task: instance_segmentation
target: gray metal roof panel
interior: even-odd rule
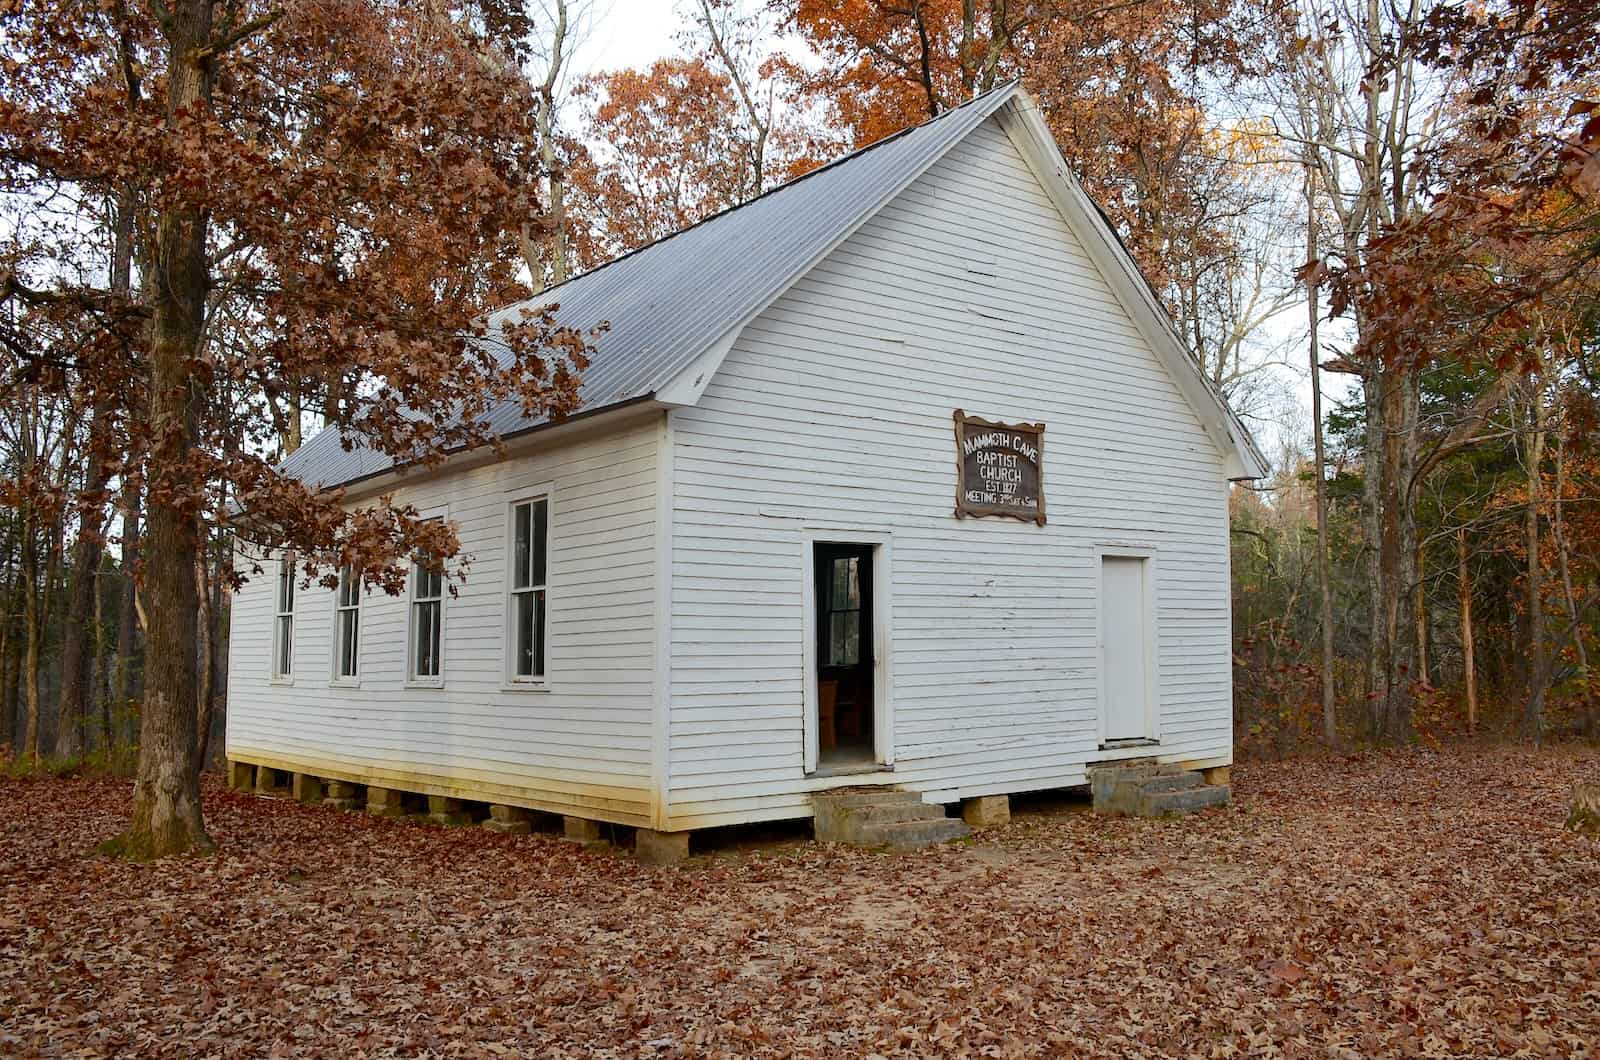
[[[652,395],[727,333],[761,311],[822,256],[1003,105],[1017,91],[1014,81],[929,121],[878,142],[753,199],[589,271],[530,300],[509,306],[490,315],[491,330],[517,317],[521,309],[556,303],[556,325],[585,332],[605,322],[581,381],[579,412],[590,412]],[[337,431],[325,428],[285,461],[284,471],[310,483],[328,487],[377,474],[393,466],[389,457],[358,442],[346,452]],[[540,425],[542,420],[523,416],[516,402],[505,402],[487,414],[490,429],[502,435]]]

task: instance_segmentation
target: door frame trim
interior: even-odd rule
[[[806,777],[816,774],[819,761],[819,737],[817,673],[817,635],[818,613],[815,585],[815,545],[822,544],[870,546],[873,565],[873,615],[872,646],[874,662],[874,759],[882,769],[893,766],[893,688],[892,531],[846,527],[804,526],[801,533],[802,581],[802,686],[803,770]]]
[[[1117,750],[1107,748],[1106,726],[1107,714],[1105,668],[1105,646],[1103,604],[1104,597],[1103,572],[1106,558],[1143,560],[1143,608],[1146,633],[1144,648],[1145,690],[1145,736],[1143,745],[1124,748],[1134,754],[1160,744],[1161,701],[1159,679],[1160,637],[1157,603],[1158,551],[1154,546],[1098,542],[1093,548],[1094,564],[1093,576],[1095,587],[1093,599],[1096,654],[1095,674],[1096,692],[1096,728],[1097,746],[1102,750]]]

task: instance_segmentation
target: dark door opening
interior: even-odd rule
[[[818,742],[819,760],[826,763],[869,762],[876,760],[873,725],[874,705],[873,546],[865,545],[817,543],[814,554],[815,597],[817,604],[817,638]]]

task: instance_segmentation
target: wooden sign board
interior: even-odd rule
[[[1043,424],[1010,424],[969,417],[959,408],[953,413],[957,457],[956,518],[998,516],[1045,524],[1046,518],[1042,481]]]

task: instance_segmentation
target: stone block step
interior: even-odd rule
[[[972,831],[964,822],[951,818],[911,821],[888,824],[871,830],[863,845],[882,846],[897,851],[913,850],[970,836]]]
[[[1131,766],[1108,766],[1090,770],[1090,780],[1095,812],[1104,815],[1159,816],[1187,813],[1228,802],[1231,793],[1226,785],[1207,785],[1202,774],[1170,764],[1157,766],[1149,762]]]
[[[918,820],[945,819],[945,812],[942,806],[919,802],[878,803],[858,806],[844,810],[841,815],[842,823],[866,828]]]
[[[894,803],[906,803],[921,804],[921,796],[918,792],[886,788],[872,791],[848,791],[840,793],[822,793],[813,796],[813,803],[819,805],[824,803],[836,808],[844,809],[870,805]]]
[[[1140,800],[1140,816],[1159,816],[1182,815],[1225,804],[1230,800],[1232,790],[1227,786],[1202,786],[1190,789],[1164,792],[1145,796]]]
[[[1158,775],[1139,782],[1138,786],[1141,794],[1152,795],[1189,790],[1206,786],[1204,780],[1198,772],[1185,771],[1174,775]]]

